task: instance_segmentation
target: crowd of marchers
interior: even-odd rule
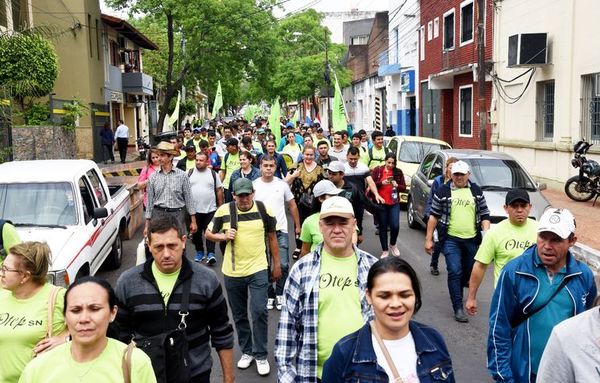
[[[65,290],[45,281],[51,257],[47,244],[22,241],[11,223],[0,220],[0,285],[0,382],[154,382],[209,382],[213,368],[212,349],[216,349],[224,383],[235,381],[235,368],[246,369],[255,364],[258,375],[270,375],[269,353],[274,355],[278,382],[454,382],[456,378],[448,348],[440,332],[411,318],[422,307],[421,284],[413,267],[402,258],[398,247],[400,201],[398,195],[405,190],[404,176],[384,144],[382,132],[326,132],[318,123],[310,125],[284,121],[275,133],[261,117],[251,122],[238,119],[225,123],[214,121],[204,127],[186,124],[179,134],[151,149],[137,184],[144,194],[146,260],[122,273],[114,287],[96,276],[77,279]],[[598,347],[600,311],[592,306],[597,293],[591,269],[574,258],[570,250],[577,240],[575,218],[567,209],[549,208],[537,222],[529,218],[531,204],[527,190],[513,189],[506,194],[505,207],[508,218],[492,227],[485,197],[480,187],[470,180],[469,164],[451,157],[443,174],[433,181],[425,218],[427,226],[424,248],[431,256],[430,272],[437,277],[439,257],[444,255],[451,307],[456,322],[465,323],[478,312],[477,293],[489,265],[493,263],[495,287],[490,309],[487,354],[488,371],[496,382],[571,382],[598,381],[600,365]],[[377,257],[361,249],[366,211],[372,215],[382,249]],[[268,310],[281,310],[274,351],[268,348]],[[211,269],[219,257],[223,284]],[[234,362],[234,331],[242,356]],[[185,257],[185,246],[194,246],[193,258]]]

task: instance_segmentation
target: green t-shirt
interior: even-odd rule
[[[451,194],[451,210],[448,231],[448,235],[464,239],[469,239],[476,236],[475,217],[475,199],[469,187],[466,187],[458,189],[452,189]]]
[[[11,291],[0,289],[0,383],[16,383],[25,367],[33,358],[33,349],[36,344],[45,337],[47,329],[47,319],[48,301],[53,285],[47,283],[33,296],[26,299],[16,299]],[[63,309],[65,289],[61,288],[57,295],[53,315],[53,334],[59,334],[65,327]],[[49,380],[43,379],[44,382]]]
[[[371,169],[383,165],[385,161],[385,157],[387,153],[385,146],[383,145],[381,149],[377,149],[374,145],[371,149],[367,150],[366,154],[361,155],[360,159]],[[369,151],[372,153],[372,157],[369,155]]]
[[[67,342],[48,352],[40,355],[28,364],[18,382],[23,383],[34,383],[49,382],[72,383],[80,382],[93,383],[102,383],[123,382],[122,358],[127,346],[116,340],[108,338],[107,346],[96,359],[88,362],[80,363],[74,361],[71,355],[71,342]],[[144,352],[136,348],[131,354],[131,383],[156,383],[156,378],[154,374],[150,359]]]
[[[226,159],[224,162],[222,169],[225,171],[225,177],[223,181],[223,185],[225,189],[229,188],[230,179],[233,172],[241,167],[240,165],[239,152],[235,154],[228,153],[225,155]]]
[[[186,171],[190,171],[188,170],[195,168],[196,164],[196,163],[195,159],[189,160],[191,159],[186,159]]]
[[[300,238],[302,242],[311,243],[310,251],[314,251],[319,244],[323,242],[323,237],[319,225],[319,221],[320,213],[315,213],[308,217],[302,224]]]
[[[166,306],[167,305],[172,291],[178,278],[181,269],[180,269],[173,273],[167,274],[161,272],[156,265],[155,262],[152,262],[152,273],[157,283],[160,292]]]
[[[360,294],[358,286],[358,258],[356,253],[349,257],[340,258],[329,255],[323,250],[321,254],[318,305],[317,340],[317,376],[321,378],[324,363],[329,357],[335,344],[343,337],[361,328],[364,324],[361,309]]]
[[[503,267],[511,260],[522,254],[524,250],[536,243],[537,235],[537,222],[528,218],[524,225],[518,226],[511,223],[509,219],[506,219],[490,229],[483,238],[482,242],[475,257],[475,260],[487,265],[494,262],[494,287]]]

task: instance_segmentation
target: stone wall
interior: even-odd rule
[[[13,147],[12,152],[15,160],[30,160],[53,159],[76,159],[75,132],[67,131],[60,126],[14,126],[12,130]]]

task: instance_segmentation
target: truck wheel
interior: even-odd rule
[[[415,217],[415,213],[414,206],[412,199],[409,198],[407,205],[407,218],[408,226],[412,229],[419,229],[421,228],[420,224],[416,221]]]
[[[110,253],[105,261],[105,265],[108,269],[112,270],[117,269],[121,266],[122,260],[122,242],[120,234],[118,232],[114,242]]]

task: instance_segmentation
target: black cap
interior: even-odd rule
[[[226,143],[226,146],[238,146],[239,142],[236,138],[229,138]]]
[[[190,150],[194,150],[195,152],[196,148],[194,144],[188,144],[185,148],[186,151]]]
[[[530,202],[529,194],[525,190],[521,189],[511,189],[506,195],[505,203],[506,205],[510,205],[515,202],[517,201],[521,201],[525,202],[529,204]]]

